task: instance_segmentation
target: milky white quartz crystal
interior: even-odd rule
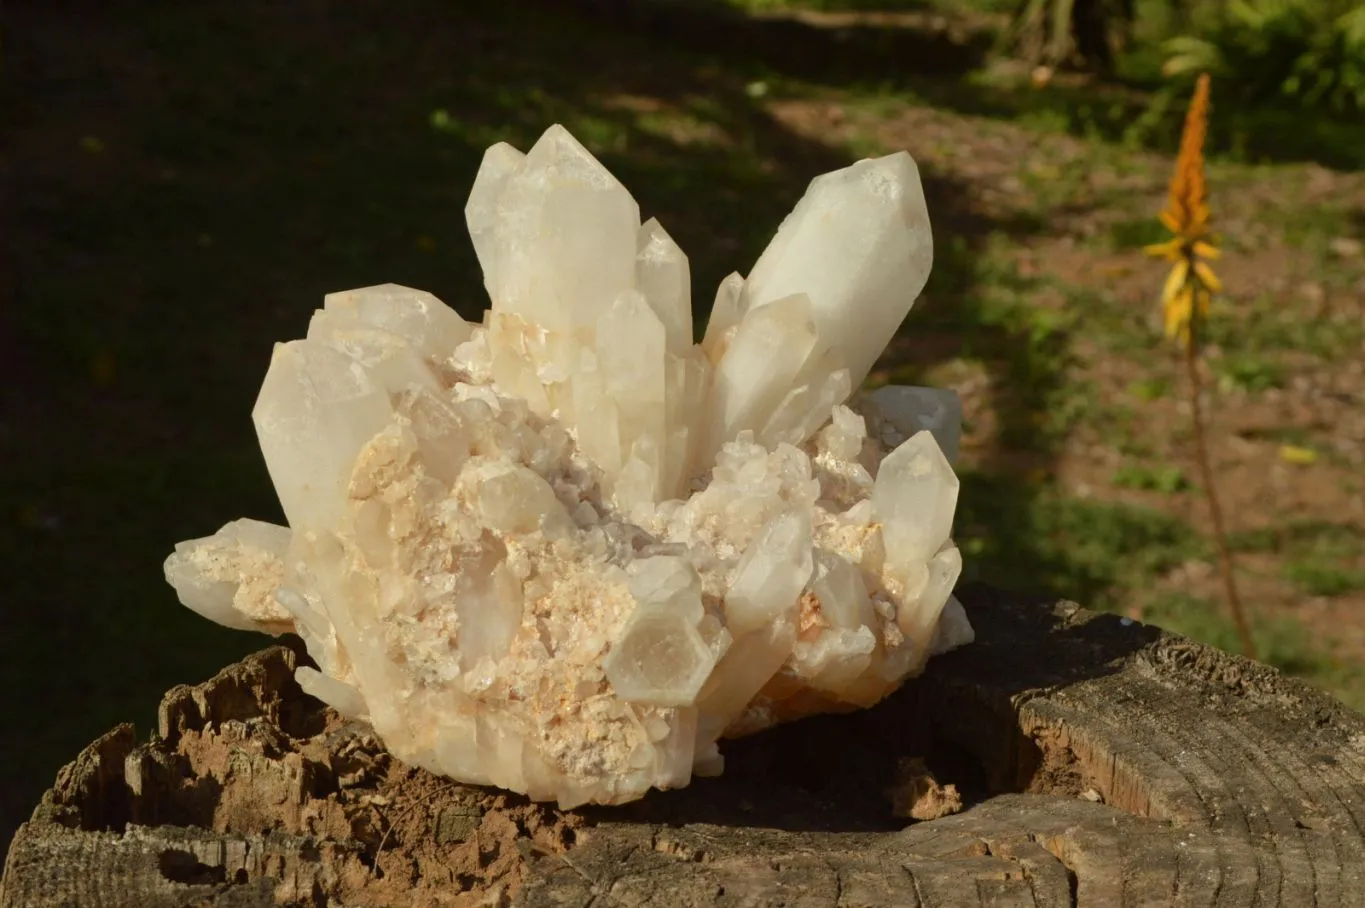
[[[347,716],[368,721],[398,758],[467,783],[492,784],[565,805],[624,802],[723,768],[716,741],[812,713],[870,706],[922,669],[928,656],[971,640],[971,628],[951,593],[962,566],[950,534],[959,486],[954,472],[961,408],[952,392],[890,387],[850,399],[924,287],[933,253],[918,169],[904,152],[817,177],[746,279],[735,273],[721,283],[703,342],[695,345],[688,260],[657,220],[642,222],[636,201],[567,131],[553,126],[525,155],[503,143],[488,149],[467,203],[467,223],[493,306],[471,326],[429,293],[388,284],[328,295],[303,339],[277,345],[252,417],[289,527],[239,519],[210,537],[179,544],[165,568],[184,605],[226,626],[301,635],[318,667],[298,669],[300,685]]]

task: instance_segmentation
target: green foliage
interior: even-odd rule
[[[1130,26],[1131,5],[1113,0],[1024,0],[1019,6],[1010,26],[1003,35],[1002,48],[1014,51],[1034,62],[1056,65],[1080,63],[1094,69],[1108,70],[1113,64],[1113,32]]]
[[[1290,524],[1284,527],[1259,529],[1238,534],[1230,540],[1231,546],[1237,551],[1281,554],[1286,557],[1282,569],[1282,577],[1309,595],[1330,597],[1342,595],[1365,587],[1365,570],[1353,567],[1365,553],[1365,531],[1355,525],[1315,521]]]
[[[1344,112],[1365,111],[1365,7],[1337,0],[1231,0],[1222,19],[1205,33],[1175,36],[1165,43],[1167,58],[1163,71],[1169,76],[1192,77],[1203,71],[1226,77],[1227,85],[1248,100],[1263,100],[1278,96],[1313,106]]]
[[[1282,386],[1284,377],[1280,364],[1263,356],[1252,353],[1227,354],[1213,363],[1217,374],[1220,387],[1224,390],[1238,389],[1250,392],[1258,392]]]
[[[1116,608],[1130,600],[1131,592],[1184,562],[1205,556],[1205,545],[1187,524],[1165,513],[1137,506],[1072,499],[1006,476],[964,471],[955,532],[966,556],[963,576],[1008,588],[1042,592],[1074,599],[1097,608]]]
[[[1154,376],[1133,383],[1128,390],[1131,395],[1144,402],[1149,402],[1167,397],[1171,392],[1171,382],[1169,378],[1164,376]]]
[[[1109,232],[1109,244],[1112,249],[1125,251],[1165,241],[1170,238],[1169,233],[1156,217],[1146,216],[1125,218],[1110,225]]]
[[[1284,572],[1285,578],[1310,595],[1326,597],[1340,596],[1365,586],[1365,572],[1349,570],[1330,560],[1316,558],[1308,560],[1291,562],[1285,565]]]
[[[1127,464],[1118,468],[1111,478],[1111,483],[1117,487],[1147,491],[1154,491],[1168,494],[1188,490],[1190,485],[1183,472],[1179,467],[1169,465],[1156,467],[1141,465]]]
[[[1288,547],[1292,559],[1285,563],[1283,570],[1285,578],[1309,595],[1320,596],[1337,596],[1365,587],[1365,570],[1355,569],[1350,566],[1362,553],[1362,535],[1358,528],[1352,526],[1327,524],[1317,528],[1317,532],[1304,534],[1291,541]]]

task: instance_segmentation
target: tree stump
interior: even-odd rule
[[[978,588],[963,593],[979,642],[933,661],[927,673],[872,710],[802,721],[726,745],[726,774],[621,807],[564,812],[501,792],[459,785],[390,759],[367,728],[345,721],[301,692],[292,678],[297,652],[277,645],[230,667],[205,684],[171,690],[160,706],[158,735],[140,745],[129,725],[108,732],[64,768],[8,852],[0,905],[116,908],[305,906],[790,906],[844,908],[893,906],[1362,905],[1365,893],[1365,718],[1274,670],[1114,616],[1092,614],[1071,603],[1038,603]]]

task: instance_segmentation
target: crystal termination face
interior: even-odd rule
[[[562,127],[551,127],[525,155],[505,143],[488,148],[468,201],[466,219],[492,304],[480,325],[469,324],[429,293],[389,284],[327,295],[303,339],[276,345],[252,418],[289,527],[237,519],[212,536],[179,544],[165,572],[185,606],[228,627],[301,635],[319,669],[299,668],[300,685],[345,715],[369,722],[397,758],[466,783],[494,785],[562,805],[622,803],[724,769],[717,741],[815,713],[869,707],[921,670],[930,656],[973,639],[965,614],[951,595],[962,561],[950,537],[959,484],[951,466],[960,438],[960,404],[952,392],[898,386],[852,397],[922,289],[933,261],[930,227],[917,167],[906,152],[864,161],[816,178],[750,272],[723,280],[702,343],[694,344],[688,260],[657,220],[644,221],[630,193]]]

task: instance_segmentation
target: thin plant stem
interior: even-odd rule
[[[1201,398],[1202,389],[1199,371],[1198,339],[1195,333],[1199,328],[1197,313],[1192,312],[1189,327],[1190,335],[1185,346],[1185,357],[1191,388],[1191,409],[1196,456],[1202,477],[1212,523],[1221,576],[1229,606],[1241,642],[1244,655],[1252,659],[1256,659],[1256,649],[1239,593],[1234,573],[1234,566],[1208,451]]]

